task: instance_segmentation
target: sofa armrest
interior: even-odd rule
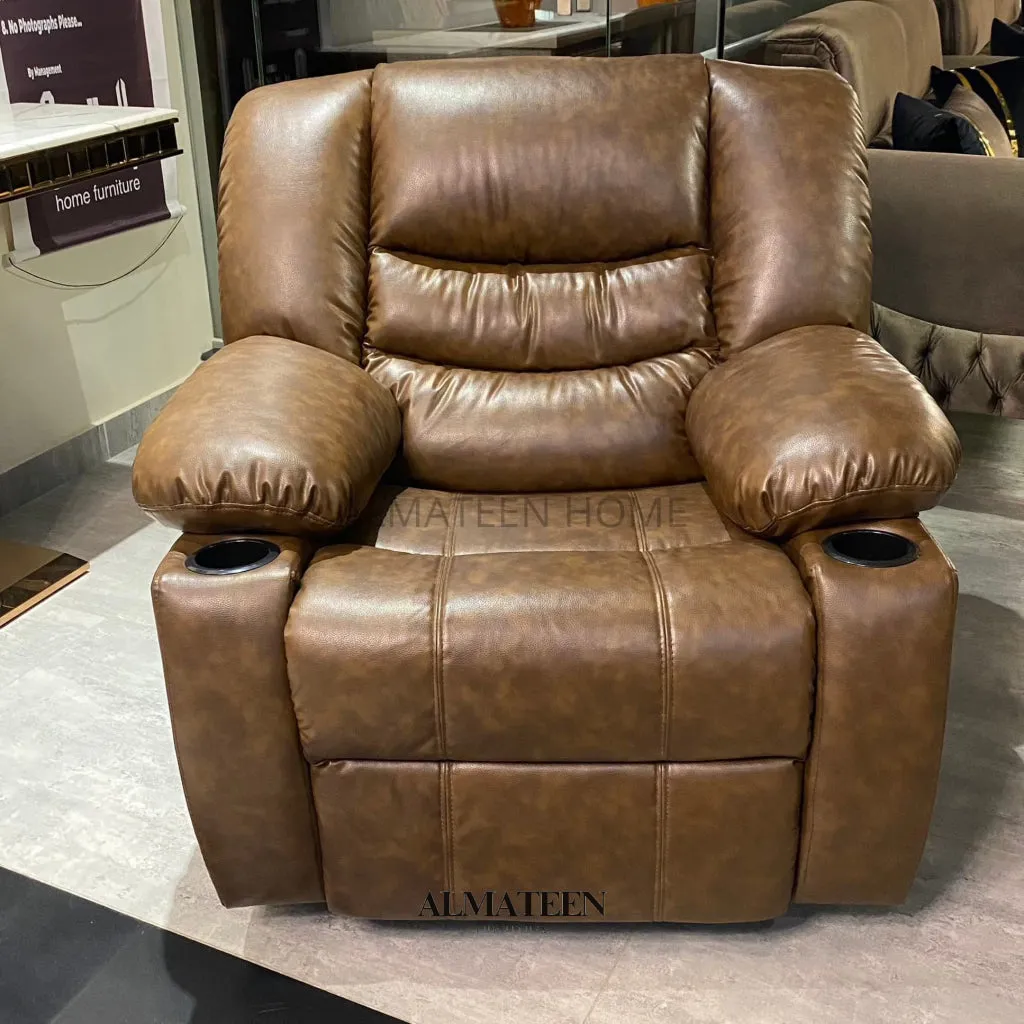
[[[874,302],[933,324],[992,334],[1024,335],[1024,289],[1020,285],[1020,269],[1024,262],[1024,160],[982,158],[962,155],[871,150],[869,155],[874,257]]]
[[[951,425],[917,379],[869,337],[849,328],[819,326],[794,329],[761,343],[710,371],[697,387],[688,408],[686,424],[691,447],[706,476],[710,495],[719,510],[746,531],[765,537],[784,538],[819,526],[866,519],[901,518],[933,506],[954,480],[961,453],[959,441]]]
[[[865,137],[868,142],[889,137],[893,103],[896,93],[912,91],[920,84],[912,81],[908,60],[908,46],[901,19],[897,13],[880,3],[839,3],[800,16],[774,30],[765,41],[764,60],[767,65],[812,67],[835,72],[847,81],[857,95]]]
[[[300,536],[323,536],[337,533],[360,514],[397,450],[401,434],[401,414],[391,393],[356,365],[330,353],[281,338],[257,337],[231,344],[201,367],[182,385],[142,439],[133,471],[133,492],[140,507],[164,523],[187,532],[271,531]]]

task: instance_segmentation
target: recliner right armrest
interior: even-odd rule
[[[708,493],[718,510],[747,532],[767,538],[785,538],[818,527],[870,519],[901,518],[932,507],[953,482],[961,456],[960,442],[947,419],[920,383],[874,340],[850,328],[824,325],[798,328],[765,340],[712,369],[699,383],[686,410],[686,428],[692,450],[707,479]]]

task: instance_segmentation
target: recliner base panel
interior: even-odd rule
[[[784,547],[807,588],[817,624],[814,732],[807,757],[740,757],[698,761],[548,762],[320,757],[303,754],[285,651],[287,615],[334,659],[323,677],[344,688],[345,662],[363,647],[344,615],[326,641],[317,620],[293,614],[312,546],[275,535],[282,552],[274,562],[239,576],[196,576],[185,568],[186,556],[218,537],[184,536],[167,555],[154,580],[154,599],[180,764],[196,833],[216,888],[227,906],[325,901],[338,913],[381,919],[486,916],[487,891],[498,919],[735,923],[771,919],[794,903],[899,904],[909,891],[925,841],[938,774],[957,588],[955,572],[916,518],[864,525],[904,536],[918,546],[918,559],[904,566],[879,569],[844,564],[825,555],[822,542],[837,529],[806,532]],[[363,716],[361,730],[348,727],[366,711],[343,703],[306,705],[323,728],[306,735],[307,751],[402,736]],[[686,485],[677,501],[699,551],[734,546],[714,533],[702,485]],[[670,643],[682,667],[694,649],[683,633],[670,629]],[[528,742],[559,740],[541,710]],[[306,608],[318,606],[317,592],[329,577],[312,575],[303,588]],[[619,721],[596,692],[597,718],[616,737]],[[582,897],[571,893],[602,894],[602,912],[579,913]],[[721,707],[744,716],[741,686]],[[679,698],[701,696],[686,672]],[[593,532],[606,543],[623,543],[595,522]],[[409,534],[400,529],[381,534],[394,545]],[[735,582],[718,599],[736,601]],[[386,695],[390,688],[382,675],[374,688]],[[410,727],[395,706],[394,725]],[[501,735],[500,710],[491,726]]]
[[[458,894],[457,909],[465,907],[461,894],[486,892],[503,893],[586,892],[601,896],[601,913],[592,907],[582,921],[676,921],[709,923],[766,920],[783,913],[789,905],[796,868],[803,766],[786,758],[685,764],[534,764],[338,761],[313,766],[313,796],[320,828],[326,900],[333,911],[362,917],[396,919],[431,917],[435,906],[443,911],[443,892]],[[563,916],[561,899],[545,906],[538,895],[531,916],[544,921],[576,916],[584,901]],[[522,917],[526,908],[522,896],[510,908]]]

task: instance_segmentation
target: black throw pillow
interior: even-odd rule
[[[981,66],[948,70],[933,67],[931,74],[932,89],[939,104],[944,105],[958,84],[971,90],[983,99],[1002,124],[1017,156],[1024,156],[1024,68],[1024,56],[1014,59],[999,61]]]
[[[892,121],[892,134],[893,148],[899,150],[968,154],[984,156],[988,153],[976,130],[963,118],[939,108],[925,100],[898,92],[895,99]]]
[[[1024,57],[1024,27],[1017,25],[1009,25],[997,19],[993,19],[992,26],[990,51],[993,56]]]

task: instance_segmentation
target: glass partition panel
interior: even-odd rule
[[[355,61],[361,66],[386,61],[461,56],[529,54],[591,56],[691,51],[695,0],[536,0],[319,0],[321,32],[320,53],[332,62]]]
[[[725,58],[760,63],[764,40],[771,31],[796,17],[831,5],[835,0],[724,0],[724,19],[721,44]]]
[[[697,6],[718,4],[719,0],[216,0],[216,14],[222,107],[225,120],[242,94],[260,84],[368,68],[383,62],[472,56],[535,55],[576,56],[620,56],[693,51]]]
[[[315,73],[373,66],[381,62],[473,56],[528,54],[563,55],[606,55],[608,51],[607,17],[603,2],[573,3],[568,0],[368,0],[319,0],[321,37],[314,68]]]

